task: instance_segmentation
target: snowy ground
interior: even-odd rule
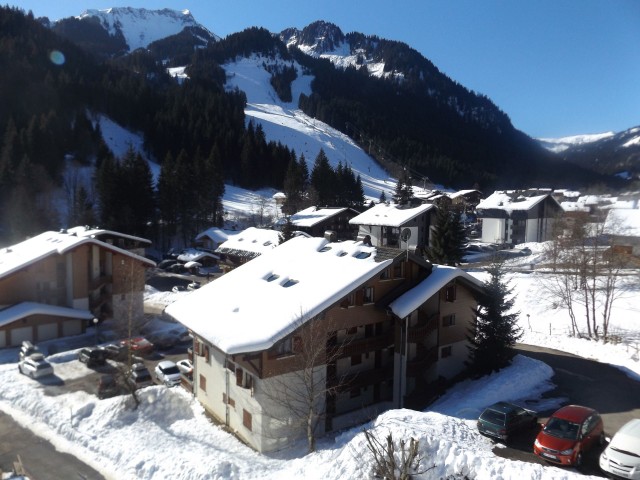
[[[421,453],[434,468],[417,478],[433,479],[462,474],[478,479],[511,478],[570,479],[581,475],[571,470],[503,459],[492,453],[493,443],[476,432],[475,419],[484,407],[501,399],[536,405],[539,410],[555,409],[563,399],[540,397],[552,389],[552,369],[540,362],[518,355],[511,367],[483,379],[464,382],[451,390],[427,411],[393,410],[382,414],[374,422],[321,439],[317,453],[305,455],[300,445],[267,457],[256,453],[207,418],[199,404],[182,388],[149,387],[143,391],[141,408],[132,410],[127,397],[98,400],[94,395],[83,392],[65,393],[55,396],[44,395],[43,384],[19,375],[16,363],[17,349],[0,350],[0,383],[12,387],[0,389],[0,408],[38,435],[51,441],[59,450],[72,453],[110,479],[166,479],[293,478],[324,479],[367,478],[371,465],[362,428],[371,428],[382,438],[390,431],[396,439],[411,437],[419,438]],[[557,348],[586,357],[619,365],[640,379],[640,363],[637,350],[640,326],[637,314],[640,303],[637,286],[624,294],[614,309],[612,326],[627,340],[628,344],[608,345],[567,337],[568,320],[561,308],[551,309],[543,300],[542,281],[546,275],[535,270],[530,273],[514,273],[511,277],[526,343]],[[58,379],[69,380],[87,374],[87,368],[75,359],[74,351],[83,343],[92,343],[93,331],[84,336],[70,339],[66,347],[56,340],[58,350],[72,350],[49,356]],[[147,287],[145,297],[148,302],[166,305],[189,292],[167,293]],[[539,263],[542,257],[538,246],[531,256],[514,262]],[[157,319],[150,327],[154,330],[180,327]]]

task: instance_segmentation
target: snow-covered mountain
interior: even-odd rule
[[[618,133],[610,132],[588,135],[579,135],[555,139],[542,138],[537,140],[546,148],[560,154],[567,160],[578,165],[589,168],[604,174],[613,174],[621,178],[629,180],[640,176],[640,125]]]
[[[572,147],[599,141],[600,140],[613,137],[616,134],[613,132],[603,132],[605,133],[591,134],[585,134],[556,138],[540,138],[538,139],[542,146],[553,152],[558,153],[562,152]]]
[[[209,42],[221,40],[218,36],[196,21],[189,10],[178,11],[166,8],[161,10],[150,10],[143,8],[119,7],[104,9],[88,9],[78,16],[59,20],[51,25],[52,29],[90,50],[96,44],[104,43],[105,35],[114,45],[112,54],[128,53],[140,48],[147,48],[154,42],[174,36],[186,31],[201,45],[205,45]]]

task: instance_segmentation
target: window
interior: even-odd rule
[[[289,279],[289,280],[285,282],[282,286],[286,288],[296,285],[300,281],[293,279]]]
[[[442,347],[441,350],[440,358],[442,359],[447,358],[452,356],[452,346],[445,346],[447,347]]]
[[[391,272],[389,268],[387,268],[381,273],[379,278],[382,280],[385,280],[390,279],[391,275]]]
[[[276,355],[278,356],[291,354],[292,352],[292,339],[291,337],[287,337],[281,341],[276,344]]]
[[[230,397],[227,396],[226,393],[223,393],[222,396],[222,400],[224,404],[228,404],[232,407],[235,407],[235,400]]]
[[[393,278],[401,278],[402,276],[402,265],[403,264],[399,263],[393,266]]]
[[[352,355],[351,358],[351,366],[357,365],[362,363],[362,355],[360,354],[356,355]]]
[[[202,391],[206,392],[206,377],[201,374],[199,376],[199,387]]]
[[[243,409],[243,426],[249,430],[250,431],[252,431],[252,415],[245,409]]]
[[[236,385],[241,386],[243,386],[243,369],[238,367],[235,372],[236,378]]]
[[[446,287],[445,292],[445,301],[450,302],[454,302],[456,299],[456,285],[454,284]]]
[[[445,327],[455,326],[456,322],[456,316],[455,314],[451,314],[442,317],[442,326]]]
[[[374,288],[370,286],[371,287],[365,287],[363,290],[363,303],[367,304],[368,303],[373,303],[374,299]]]
[[[279,275],[277,274],[272,274],[266,278],[266,281],[271,282],[278,279],[279,277]]]

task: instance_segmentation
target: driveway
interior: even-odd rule
[[[560,351],[529,345],[518,345],[516,349],[518,353],[544,362],[554,370],[553,382],[558,387],[545,395],[549,397],[566,397],[569,403],[589,406],[599,411],[602,416],[607,436],[613,436],[622,425],[634,418],[640,418],[640,382],[632,379],[621,370],[610,365],[582,358]],[[531,452],[536,432],[529,432],[514,441],[510,447],[496,447],[493,452],[502,457],[544,464],[546,464]],[[581,472],[592,475],[602,475],[599,469],[597,460],[602,449],[598,448],[587,456]],[[553,411],[539,412],[539,420],[543,423]]]

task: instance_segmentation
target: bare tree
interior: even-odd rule
[[[386,480],[409,480],[415,475],[421,474],[433,469],[435,465],[429,467],[421,470],[420,467],[424,459],[419,456],[419,441],[412,437],[407,441],[403,439],[397,444],[390,431],[383,442],[379,439],[369,430],[364,429],[364,432],[367,443],[367,447],[374,459],[373,472],[374,478],[380,478]]]
[[[263,382],[262,392],[269,400],[272,406],[266,409],[265,414],[271,418],[281,420],[282,413],[288,417],[286,429],[293,436],[305,435],[309,452],[315,451],[319,424],[326,419],[328,401],[346,388],[348,383],[346,373],[338,374],[335,367],[337,361],[341,356],[341,352],[347,341],[337,342],[337,332],[332,329],[328,321],[321,317],[317,317],[304,322],[300,320],[294,333],[277,344],[276,348],[285,350],[290,349],[291,356],[285,360],[287,364],[287,372],[270,378]]]
[[[551,242],[552,246],[547,250],[558,254],[552,257],[554,274],[549,276],[544,282],[544,286],[554,301],[567,308],[571,323],[572,334],[607,341],[609,333],[609,324],[613,303],[619,295],[619,280],[624,264],[622,257],[604,234],[604,222],[589,223],[586,217],[574,223],[569,236],[565,238],[558,237]],[[577,321],[579,309],[584,312],[584,322]],[[609,225],[608,229],[616,231],[616,226]],[[579,323],[584,326],[584,331],[580,330]]]

